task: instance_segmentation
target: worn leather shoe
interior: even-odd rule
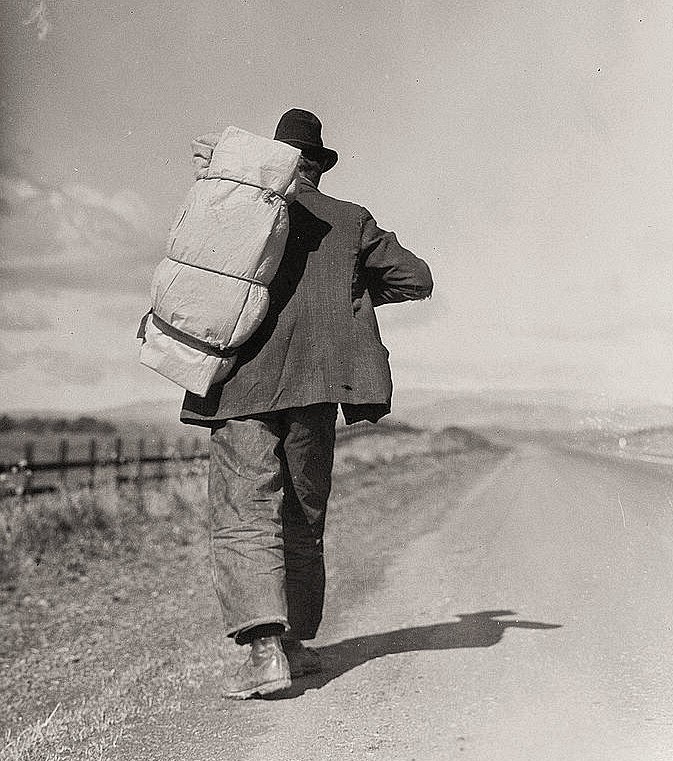
[[[251,650],[249,656],[234,675],[224,679],[225,697],[242,700],[257,695],[266,695],[289,688],[291,684],[291,678],[288,660],[283,650],[279,635],[254,639],[251,644]]]
[[[281,637],[281,641],[283,649],[287,657],[292,678],[303,676],[308,674],[317,673],[322,670],[322,665],[320,657],[318,653],[315,649],[304,646],[301,641],[290,637]]]

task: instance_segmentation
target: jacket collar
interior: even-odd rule
[[[316,191],[318,190],[317,186],[312,182],[308,179],[302,176],[299,176],[298,181],[298,193]]]

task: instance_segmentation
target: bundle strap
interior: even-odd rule
[[[232,278],[253,284],[265,287],[269,287],[266,284],[259,280],[238,275],[234,275],[201,265],[185,261],[169,255],[165,257],[174,262],[190,267],[209,272],[218,275]]]
[[[264,200],[270,200],[270,196],[273,195],[277,196],[287,203],[289,203],[286,197],[282,194],[268,187],[264,186],[235,177],[219,175],[212,176],[198,177],[196,181],[207,180],[223,180],[235,182],[235,183],[257,188],[265,192],[269,196]]]
[[[151,312],[153,324],[163,333],[173,339],[205,354],[221,358],[229,358],[235,356],[239,347],[232,347],[223,349],[178,329],[158,316],[155,312]]]

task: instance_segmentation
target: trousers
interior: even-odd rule
[[[279,624],[302,640],[314,638],[322,617],[325,589],[323,541],[327,503],[330,494],[335,441],[336,404],[322,403],[229,420],[211,429],[209,481],[210,552],[213,581],[224,619],[225,633],[240,643],[245,642],[245,631],[264,624]]]

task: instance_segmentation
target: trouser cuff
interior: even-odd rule
[[[225,632],[227,636],[233,638],[236,643],[240,645],[248,644],[255,636],[272,636],[279,635],[290,628],[287,619],[279,618],[274,619],[257,619],[246,623],[242,626]],[[256,632],[263,629],[266,633],[260,634]]]

